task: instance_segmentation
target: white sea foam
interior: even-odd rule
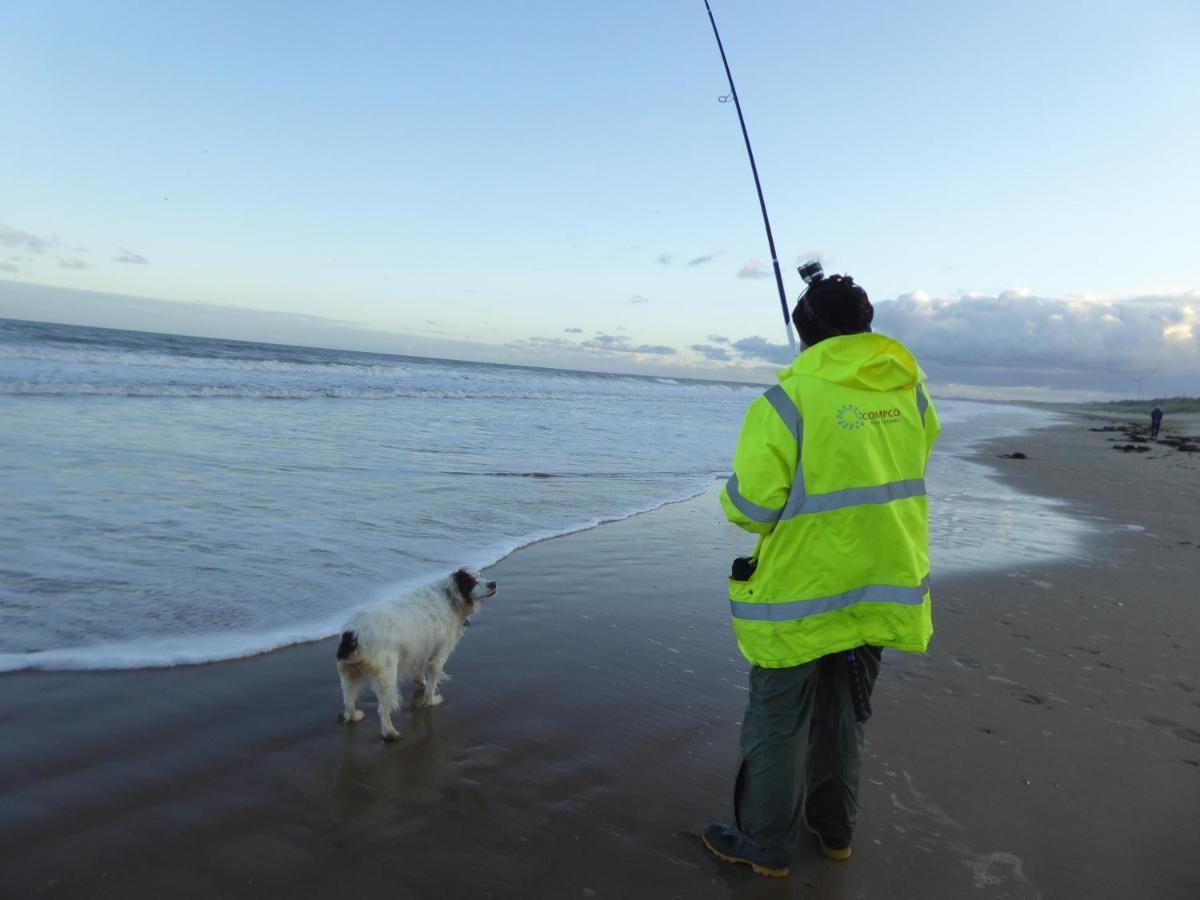
[[[336,375],[352,374],[391,378],[405,378],[411,373],[407,368],[400,366],[364,365],[340,363],[299,363],[280,360],[240,358],[223,356],[196,357],[140,351],[126,351],[84,350],[72,348],[49,348],[26,345],[0,345],[0,360],[20,360],[40,365],[57,363],[72,366],[93,366],[174,369],[191,369],[253,373],[293,373],[323,375]]]
[[[0,395],[23,396],[82,396],[196,398],[230,398],[300,400],[319,398],[359,400],[378,400],[412,398],[460,400],[577,401],[588,397],[577,392],[519,391],[510,389],[427,387],[382,387],[322,386],[286,387],[269,385],[141,384],[100,384],[81,382],[28,381],[0,381]],[[597,394],[592,399],[600,399],[605,395]]]
[[[432,572],[424,577],[411,577],[378,587],[366,602],[322,620],[298,624],[259,633],[202,633],[179,637],[151,637],[139,640],[35,651],[26,653],[0,653],[0,673],[33,670],[68,670],[91,671],[157,668],[204,664],[256,656],[293,645],[315,641],[336,635],[355,609],[402,596],[420,587],[435,583],[447,572]],[[513,553],[536,543],[586,531],[692,499],[703,493],[711,482],[710,476],[690,491],[668,499],[647,504],[627,513],[590,519],[558,531],[535,532],[518,540],[486,550],[466,554],[461,564],[485,570]]]

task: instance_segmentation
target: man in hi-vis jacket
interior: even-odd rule
[[[759,875],[786,876],[801,827],[815,834],[826,858],[849,859],[856,814],[863,729],[883,647],[922,652],[932,636],[925,466],[940,427],[916,359],[898,342],[869,330],[874,312],[865,291],[848,276],[816,276],[791,314],[802,342],[802,352],[746,413],[734,461],[734,471],[720,497],[728,520],[759,536],[752,557],[736,560],[729,586],[734,630],[740,650],[751,665],[749,701],[741,731],[741,758],[734,791],[734,825],[709,825],[704,834],[705,845],[722,860],[749,864]]]

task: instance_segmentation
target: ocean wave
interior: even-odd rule
[[[468,471],[446,470],[439,474],[455,477],[482,477],[548,479],[594,479],[598,478],[611,479],[643,480],[647,478],[668,477],[666,478],[695,477],[706,475],[721,476],[706,472],[689,471],[685,472],[675,471],[648,471],[644,470],[611,472],[599,471],[564,472],[524,471]],[[728,472],[722,477],[728,477]]]
[[[320,382],[309,385],[254,384],[118,383],[0,379],[0,396],[39,396],[44,397],[97,396],[143,398],[237,398],[279,400],[341,399],[360,400],[418,399],[423,398],[443,400],[508,400],[564,402],[607,401],[657,403],[704,403],[704,396],[683,396],[667,398],[654,394],[537,390],[473,386],[406,385],[402,386],[340,385]]]
[[[0,383],[0,395],[19,396],[103,396],[141,398],[235,398],[281,400],[303,400],[325,398],[375,400],[427,397],[438,399],[471,399],[476,398],[558,400],[551,395],[531,394],[523,396],[503,391],[475,391],[442,389],[347,387],[329,385],[308,387],[286,387],[270,385],[188,384],[111,384],[78,382],[17,381]]]
[[[405,365],[338,361],[298,361],[230,356],[201,356],[132,349],[116,350],[43,347],[20,343],[10,344],[0,342],[0,361],[29,361],[32,373],[48,364],[55,365],[54,371],[100,367],[113,372],[129,369],[172,369],[210,373],[260,373],[362,379],[433,379],[456,383],[524,383],[534,376],[552,384],[580,386],[603,384],[606,389],[592,393],[607,396],[619,386],[639,392],[652,391],[658,386],[688,390],[761,391],[763,386],[746,383],[702,381],[681,381],[671,378],[559,370],[517,368],[487,364],[442,363],[435,360],[413,360]]]
[[[44,671],[91,671],[157,668],[205,664],[257,656],[293,645],[321,640],[336,635],[355,609],[394,597],[435,582],[447,573],[430,573],[381,586],[373,597],[357,606],[319,620],[287,626],[257,633],[228,633],[165,637],[18,653],[0,653],[0,673],[35,670]],[[464,560],[462,564],[485,570],[525,547],[639,516],[667,506],[688,501],[704,493],[717,477],[715,473],[696,482],[689,490],[639,507],[627,512],[584,520],[561,529],[530,533],[518,539],[483,550]]]
[[[135,350],[81,350],[73,348],[50,348],[19,344],[0,344],[0,359],[28,360],[37,363],[52,363],[87,366],[172,368],[217,371],[256,372],[329,375],[364,375],[377,378],[407,378],[413,371],[405,366],[333,362],[294,362],[276,359],[260,359],[230,356],[195,356]]]
[[[60,346],[0,341],[0,394],[56,396],[202,397],[241,397],[275,399],[330,397],[353,399],[384,399],[396,397],[476,398],[530,400],[603,400],[656,399],[687,403],[761,391],[762,385],[542,369],[402,358],[403,364],[378,355],[355,361],[336,351],[310,350],[311,359],[262,358],[250,355],[173,352],[169,348],[98,347],[93,344]]]

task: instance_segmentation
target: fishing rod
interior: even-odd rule
[[[773,267],[790,348],[793,356],[798,353],[789,313],[787,300],[770,224],[759,177],[744,118],[726,55],[709,2],[705,0],[705,4],[722,59],[730,88],[730,95],[720,97],[719,101],[723,103],[732,98],[736,108],[755,183],[759,203],[767,236]]]

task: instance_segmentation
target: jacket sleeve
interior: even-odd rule
[[[924,398],[922,415],[926,439],[926,452],[925,457],[927,462],[933,447],[941,431],[940,421],[926,385],[922,383],[919,388]]]
[[[746,414],[734,458],[733,473],[720,494],[721,504],[728,520],[743,529],[761,535],[770,533],[784,511],[795,475],[798,456],[797,436],[765,394],[753,402]],[[782,397],[787,398],[780,388],[774,388]]]

